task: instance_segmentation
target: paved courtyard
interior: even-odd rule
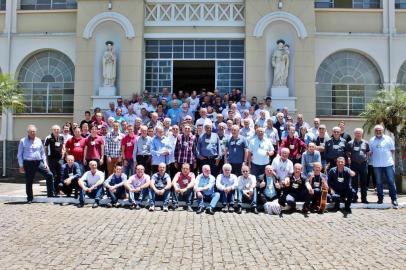
[[[0,269],[183,269],[404,269],[406,258],[406,209],[390,210],[356,209],[346,218],[339,212],[321,215],[312,214],[306,219],[300,212],[280,217],[262,214],[256,215],[243,213],[242,215],[217,213],[213,216],[178,211],[165,213],[161,211],[150,213],[145,210],[111,209],[103,208],[91,209],[89,205],[81,210],[72,205],[60,205],[37,203],[30,205],[15,203],[0,203]]]

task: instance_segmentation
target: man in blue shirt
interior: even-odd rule
[[[82,175],[82,172],[80,168],[80,165],[74,161],[74,156],[69,154],[66,158],[66,164],[62,165],[61,172],[61,177],[59,185],[60,189],[69,197],[70,197],[73,190],[74,188],[75,190],[75,196],[76,198],[79,190],[79,188],[78,181]]]
[[[214,213],[214,208],[216,207],[217,203],[220,198],[220,194],[218,192],[214,192],[215,181],[215,177],[211,174],[211,170],[209,165],[204,165],[202,168],[202,173],[197,176],[195,183],[194,189],[196,193],[198,206],[199,207],[196,213],[199,214],[204,211],[204,200],[210,200],[209,206],[207,209],[207,213],[213,215]]]
[[[239,128],[237,125],[233,125],[231,130],[232,134],[226,145],[225,158],[225,163],[229,163],[232,167],[232,174],[239,175],[241,171],[242,164],[247,162],[248,154],[248,146],[247,142],[245,138],[239,135]]]
[[[32,187],[36,172],[40,172],[44,176],[46,180],[47,190],[47,197],[54,197],[54,186],[53,182],[54,180],[53,175],[49,169],[47,164],[46,157],[42,142],[40,138],[36,137],[37,132],[37,128],[33,125],[29,125],[27,128],[27,132],[28,136],[21,139],[19,144],[17,157],[19,165],[19,173],[25,174],[26,184],[27,203],[31,203],[33,200],[33,191]]]
[[[152,164],[152,172],[157,172],[158,170],[158,164],[163,163],[167,165],[173,162],[171,157],[173,157],[174,153],[175,147],[174,143],[168,137],[164,135],[164,131],[162,126],[157,126],[156,129],[156,135],[153,139],[151,144]]]
[[[123,173],[122,172],[122,167],[121,163],[115,163],[114,173],[107,178],[104,182],[104,184],[103,184],[111,198],[111,203],[107,203],[106,207],[119,207],[118,199],[122,199],[125,198],[126,192],[124,185],[127,181],[127,175]]]
[[[345,211],[350,214],[352,209],[350,208],[352,200],[353,192],[351,184],[351,177],[355,176],[355,173],[347,167],[345,167],[345,157],[338,157],[336,162],[337,166],[331,169],[328,174],[328,185],[330,189],[331,198],[335,203],[335,210],[339,210],[340,201],[344,200],[345,204],[344,212]]]
[[[176,100],[173,100],[172,103],[172,108],[168,110],[167,115],[171,120],[171,122],[174,126],[174,124],[178,124],[178,121],[182,112],[182,111],[178,106],[178,102],[177,104]]]
[[[200,160],[200,164],[201,166],[205,165],[209,165],[213,170],[213,175],[217,176],[218,168],[219,163],[222,157],[221,146],[221,142],[217,134],[212,132],[212,123],[206,123],[204,127],[206,132],[199,137],[196,149],[197,158]]]

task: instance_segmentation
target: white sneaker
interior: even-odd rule
[[[154,207],[155,206],[150,206],[149,209],[150,212],[153,212],[155,210]]]

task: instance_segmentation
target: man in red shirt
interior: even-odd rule
[[[108,126],[106,122],[104,120],[103,122],[103,117],[101,112],[97,112],[95,115],[96,120],[92,123],[92,126],[95,126],[97,128],[97,132],[99,136],[102,136],[102,128],[103,126],[107,128],[108,130]]]
[[[124,172],[128,177],[129,179],[130,175],[134,174],[134,147],[136,143],[136,137],[134,133],[134,129],[133,125],[128,125],[127,128],[128,134],[124,136],[124,137],[121,142],[122,152],[122,157],[124,165]]]
[[[91,130],[91,134],[89,137],[85,139],[85,143],[83,161],[83,163],[86,167],[91,160],[97,161],[96,162],[99,168],[103,163],[104,149],[104,141],[102,137],[98,135],[98,131],[97,126],[92,126]]]
[[[306,151],[307,147],[305,143],[298,138],[294,136],[295,132],[295,128],[294,126],[290,126],[288,132],[288,136],[284,139],[282,141],[280,147],[280,149],[284,148],[288,148],[290,151],[289,158],[292,162],[293,164],[300,163],[301,163],[301,156],[304,151]]]
[[[81,136],[81,131],[79,127],[74,128],[74,137],[71,138],[66,142],[65,147],[66,151],[66,155],[73,155],[74,157],[75,162],[77,162],[82,172],[84,172],[84,167],[83,163],[84,157],[84,151],[85,143],[86,139]]]

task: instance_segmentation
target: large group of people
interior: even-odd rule
[[[384,129],[380,124],[374,127],[375,136],[368,141],[363,138],[363,129],[356,128],[352,136],[345,131],[345,122],[341,121],[328,133],[327,128],[315,117],[312,127],[299,112],[294,118],[286,108],[273,109],[271,97],[247,99],[240,89],[233,89],[229,94],[221,95],[218,90],[211,91],[201,90],[198,96],[196,91],[169,94],[168,89],[163,88],[160,95],[151,94],[146,90],[141,94],[134,94],[132,99],[118,99],[109,103],[109,109],[103,112],[97,107],[93,113],[86,111],[82,122],[66,123],[62,129],[57,125],[51,126],[51,133],[43,141],[37,137],[35,125],[28,125],[27,136],[21,139],[18,150],[18,161],[21,173],[25,173],[27,200],[28,204],[33,201],[32,185],[37,171],[46,179],[48,197],[63,195],[79,197],[78,207],[83,207],[86,196],[95,199],[92,207],[97,207],[105,194],[110,198],[107,207],[120,207],[118,199],[128,199],[131,209],[139,209],[145,205],[150,211],[154,211],[157,199],[162,200],[162,210],[177,209],[180,201],[184,201],[185,209],[192,212],[193,200],[197,201],[197,213],[206,212],[213,215],[220,200],[223,212],[242,212],[242,202],[251,205],[247,210],[256,213],[267,205],[272,205],[274,209],[296,209],[296,202],[303,202],[303,212],[319,211],[322,190],[328,190],[328,198],[338,210],[341,202],[345,202],[343,211],[351,214],[351,203],[359,202],[358,191],[361,203],[367,203],[368,180],[372,174],[376,187],[379,204],[383,203],[383,179],[386,175],[393,207],[398,207],[396,189],[394,181],[394,143],[390,136],[384,134]]]

